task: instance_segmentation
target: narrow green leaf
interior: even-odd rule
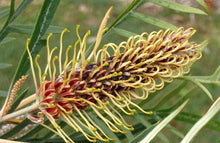
[[[156,4],[157,4],[161,6],[169,8],[175,10],[188,13],[192,13],[196,14],[207,15],[205,12],[199,9],[187,6],[185,6],[181,4],[176,3],[171,1],[165,0],[145,0]]]
[[[159,97],[163,97],[167,95],[167,93],[168,93],[174,89],[175,89],[175,87],[180,85],[182,82],[183,81],[177,80],[174,82],[170,83],[166,83],[166,87],[165,85],[164,88],[161,90],[156,91],[156,92],[150,94],[152,95],[148,96],[148,98],[140,102],[138,105],[142,107],[147,103],[153,100],[154,98]],[[148,109],[151,110],[153,111],[153,109]]]
[[[154,129],[157,124],[153,125],[150,127],[144,130],[142,133],[137,136],[131,141],[128,143],[140,143],[141,140],[145,137],[146,137],[147,133],[148,135],[149,133],[150,132]]]
[[[44,3],[41,9],[41,11],[37,21],[32,35],[30,40],[29,47],[32,52],[33,59],[35,56],[44,45],[45,45],[45,41],[42,41],[41,38],[44,34],[49,26],[50,22],[51,22],[54,15],[57,7],[59,4],[60,0],[52,0],[48,1],[44,1]],[[28,55],[26,51],[25,52],[22,57],[18,67],[12,81],[9,89],[10,92],[15,82],[23,75],[27,72],[30,66],[29,63],[28,59]]]
[[[117,28],[115,28],[113,29],[115,33],[121,36],[128,38],[132,36],[137,35],[137,34],[123,29]]]
[[[150,123],[140,115],[136,112],[135,111],[134,118],[135,118],[139,121],[147,128],[152,125],[150,124],[152,123]]]
[[[75,133],[71,135],[68,136],[75,142],[73,143],[89,143],[88,141],[82,133],[76,132],[78,133]],[[41,141],[42,143],[46,142],[49,143],[53,143],[57,142],[58,143],[62,143],[63,141],[63,139],[59,137],[55,137],[57,138],[49,138],[43,141],[41,140],[44,138],[36,138],[38,139],[34,138],[26,141],[32,142],[36,142],[37,141],[37,142]],[[99,143],[99,141],[96,142]]]
[[[214,84],[220,86],[220,66],[219,66],[212,75],[208,76],[187,76],[190,78],[202,83],[210,84]]]
[[[192,89],[188,89],[187,92],[186,92],[182,95],[181,96],[175,103],[176,104],[172,104],[169,108],[158,110],[157,109],[156,113],[163,112],[170,112],[177,108],[182,104],[189,98],[190,98],[190,96],[194,95],[195,91],[196,93],[196,89],[194,86]]]
[[[143,21],[152,25],[154,25],[161,28],[166,29],[177,30],[177,27],[169,23],[158,19],[145,14],[143,14],[136,12],[132,12],[131,15],[133,17]]]
[[[15,5],[15,0],[11,0],[10,6],[9,17],[8,19],[10,20],[14,13]]]
[[[44,142],[47,142],[49,138],[50,139],[53,135],[54,137],[54,132],[53,132],[49,130],[48,129],[48,133],[44,134],[43,133],[43,138],[42,136],[40,140]],[[64,126],[68,126],[67,125],[64,121],[61,121],[57,123],[59,124],[59,125],[62,129],[66,127]],[[75,137],[77,136],[72,136],[71,134],[67,134],[71,137],[69,138],[72,138],[75,142]],[[78,132],[79,135],[80,133],[81,137],[81,138],[85,138],[86,141],[86,139],[83,135],[83,134]],[[69,132],[75,132],[73,131],[72,131],[72,127],[70,131],[66,131]],[[61,139],[61,143],[63,141],[62,137]],[[47,124],[48,125],[50,123],[47,123]],[[49,120],[47,120],[48,122],[49,122]]]
[[[181,112],[181,111],[185,106],[187,104],[188,100],[186,101],[180,106],[175,110],[168,116],[155,127],[150,133],[146,134],[146,137],[142,139],[143,140],[139,143],[149,143],[162,129],[173,119],[174,119],[177,114]]]
[[[11,37],[7,37],[3,39],[0,43],[0,45],[2,45],[12,41],[16,39],[17,38]]]
[[[11,22],[15,20],[24,10],[33,0],[23,0],[16,9],[14,13],[13,17],[11,17]]]
[[[175,135],[181,138],[185,137],[184,136],[184,134],[183,134],[177,129],[169,124],[166,126],[166,130],[167,129]],[[155,117],[159,119],[157,120],[163,120],[161,119],[169,115],[171,112],[169,112],[166,116],[162,116],[164,117],[158,115],[158,111],[155,116],[157,116]],[[160,132],[159,134],[156,136],[159,136]],[[177,115],[178,116],[180,113]],[[176,120],[176,117],[175,118]]]
[[[136,112],[135,113],[134,118],[135,118],[143,124],[147,129],[153,125],[144,118]],[[161,133],[159,133],[158,135],[158,139],[159,137],[163,142],[168,143],[169,143],[169,141],[167,137]]]
[[[59,143],[63,142],[63,139],[59,137],[44,139],[44,137],[41,138],[42,137],[37,138],[33,138],[25,141],[32,142],[37,142],[35,141],[39,142],[43,142],[42,143],[46,142],[51,143],[55,143],[55,142]],[[70,135],[68,136],[76,143],[89,143],[88,141],[82,133],[78,132]],[[99,141],[97,141],[97,143],[101,142]],[[54,135],[54,133],[51,134]]]
[[[182,82],[182,83],[178,85],[178,84],[173,85],[173,87],[167,92],[165,94],[153,108],[153,110],[157,110],[163,105],[166,103],[167,103],[168,100],[177,95],[182,88],[187,84],[186,82]]]
[[[206,48],[209,43],[209,40],[204,40],[203,42],[199,44],[201,46],[199,47],[201,50],[202,51]]]
[[[213,100],[213,99],[212,95],[206,87],[198,81],[193,79],[194,78],[191,78],[187,76],[182,76],[184,77],[180,77],[180,79],[183,79],[191,81],[194,83],[205,92],[208,97],[212,100]]]
[[[24,0],[20,3],[18,7],[15,11],[14,13],[14,1],[15,0],[11,1],[11,5],[12,4],[10,8],[10,15],[9,15],[7,20],[2,28],[2,30],[0,32],[0,42],[6,37],[9,32],[8,28],[9,24],[13,22],[22,11],[26,8],[28,4],[31,4],[29,3],[33,1],[31,0]],[[14,15],[11,15],[12,14]]]
[[[20,123],[12,129],[6,133],[1,136],[0,137],[1,138],[8,138],[18,133],[26,126],[32,122],[30,120],[26,118],[27,119],[25,119]]]
[[[0,63],[0,69],[3,69],[8,68],[12,66],[11,64],[4,63]]]
[[[184,138],[181,142],[182,143],[186,143],[190,142],[203,127],[217,114],[220,110],[220,96],[214,103],[206,114],[191,128],[189,132],[187,132],[186,136]]]
[[[13,32],[27,34],[31,34],[33,32],[34,26],[32,25],[27,25],[15,24],[17,25],[13,24],[15,25],[10,25],[9,28],[10,32]],[[45,33],[45,34],[54,33],[60,33],[62,32],[64,28],[63,27],[53,26],[49,26],[49,27]]]
[[[133,0],[129,6],[117,17],[109,27],[109,28],[107,32],[112,28],[115,27],[121,23],[127,16],[128,18],[128,16],[132,10],[136,9],[139,5],[143,3],[143,1],[141,0]]]
[[[15,82],[23,75],[25,75],[30,66],[29,63],[28,58],[28,54],[27,56],[26,50],[22,57],[20,61],[16,71],[15,73],[12,81],[9,88],[9,89],[10,92],[12,88]],[[32,54],[33,55],[35,56],[45,44],[47,42],[44,40],[39,40],[37,44],[36,42],[36,46],[39,47],[33,51]],[[9,97],[10,93],[9,91],[8,95]]]
[[[179,113],[176,117],[175,120],[182,121],[185,123],[189,123],[194,124],[201,118],[201,115],[199,115],[187,112],[183,112]],[[207,128],[218,131],[220,132],[220,121],[216,120],[211,120],[206,126]],[[158,116],[163,118],[169,115],[170,113],[170,111],[166,112],[168,111],[159,111],[161,112],[157,112],[157,114]]]
[[[126,136],[128,140],[132,140],[134,137],[131,131],[130,130],[126,130],[127,133],[124,135]]]
[[[184,136],[184,134],[178,130],[178,129],[174,127],[169,124],[168,123],[167,129],[169,129],[172,133],[181,138],[185,137]],[[177,114],[177,116],[178,116],[178,115]]]
[[[29,131],[23,136],[19,138],[17,138],[17,140],[22,141],[28,141],[28,138],[29,140],[32,136],[36,135],[36,134],[46,128],[40,125],[38,125]],[[51,121],[48,120],[44,121],[44,124],[48,125],[50,122]]]
[[[210,11],[207,5],[204,0],[196,0],[197,2],[198,3],[205,9],[208,14],[210,14]]]
[[[9,9],[5,9],[1,11],[0,12],[0,19],[1,19],[7,15],[9,14]]]
[[[111,29],[117,27],[124,19],[128,17],[131,11],[139,6],[142,2],[142,0],[133,0],[129,6],[113,21],[103,35],[103,37],[109,33],[110,30],[111,32]],[[91,53],[92,49],[92,47],[93,47],[95,43],[94,43],[90,45],[89,48],[86,49],[85,55],[86,57]]]
[[[181,112],[176,118],[176,120],[187,122],[193,124],[195,124],[201,117],[201,115],[198,115],[186,112]],[[207,128],[218,131],[220,132],[220,121],[218,120],[211,120],[206,126]]]

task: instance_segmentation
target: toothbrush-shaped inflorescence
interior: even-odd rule
[[[69,136],[58,126],[55,119],[60,119],[64,121],[76,131],[83,133],[86,138],[91,142],[95,142],[96,140],[107,141],[113,140],[91,119],[86,109],[89,108],[91,112],[95,113],[106,125],[111,131],[116,132],[125,133],[124,128],[130,130],[134,128],[126,122],[121,114],[132,115],[135,111],[132,107],[137,108],[148,115],[152,112],[147,112],[132,101],[137,100],[144,100],[148,97],[148,93],[153,92],[162,88],[165,82],[171,82],[173,79],[181,76],[189,71],[191,64],[201,57],[201,51],[196,43],[188,41],[195,32],[193,28],[186,29],[180,28],[175,31],[168,30],[141,34],[142,35],[131,36],[128,40],[117,45],[113,43],[105,44],[101,50],[97,51],[98,43],[87,60],[85,56],[86,46],[86,40],[90,33],[86,33],[83,39],[78,35],[79,26],[77,26],[76,31],[78,38],[73,47],[69,46],[65,53],[65,61],[61,62],[62,56],[62,41],[63,35],[67,30],[65,29],[61,35],[60,52],[59,57],[52,55],[57,48],[49,49],[49,40],[52,34],[49,35],[47,41],[47,65],[43,75],[38,62],[39,55],[35,57],[35,62],[39,72],[40,82],[38,86],[35,76],[32,59],[31,64],[36,89],[37,101],[40,110],[37,115],[28,116],[33,122],[40,123],[54,132],[63,138],[65,142],[73,142]],[[48,118],[56,130],[42,124],[44,115]],[[96,39],[100,42],[105,27],[101,25],[100,31]],[[69,59],[69,51],[73,48],[73,55]],[[27,49],[31,60],[32,58],[28,46],[27,41]],[[138,94],[135,89],[140,89],[142,94]],[[115,53],[112,55],[108,52],[110,49]],[[56,66],[59,63],[58,73]],[[105,17],[102,24],[106,22]],[[81,61],[79,64],[79,58]]]

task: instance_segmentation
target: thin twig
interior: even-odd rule
[[[33,104],[20,110],[14,112],[10,114],[8,114],[4,116],[0,119],[0,123],[8,120],[9,119],[15,118],[16,117],[20,115],[23,115],[32,111],[38,109],[39,105],[40,104],[36,103],[34,104]]]

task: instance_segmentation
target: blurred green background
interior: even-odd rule
[[[142,13],[146,13],[163,20],[171,23],[179,27],[193,27],[198,31],[193,38],[194,41],[200,43],[205,40],[209,39],[209,45],[204,50],[202,59],[197,62],[192,66],[191,75],[211,75],[220,64],[220,15],[219,11],[220,7],[219,2],[213,3],[213,7],[211,7],[211,14],[207,16],[180,13],[151,4],[145,5],[137,9]],[[71,31],[64,36],[64,44],[65,46],[73,44],[76,38],[75,31],[76,24],[81,24],[80,33],[83,34],[90,29],[92,33],[88,40],[90,43],[94,41],[100,23],[105,13],[110,6],[114,6],[114,8],[108,23],[110,24],[126,7],[131,2],[126,0],[62,0],[56,12],[51,25],[68,28]],[[17,38],[8,43],[0,45],[0,63],[6,63],[12,65],[5,69],[0,69],[0,90],[1,96],[0,103],[2,102],[6,94],[20,58],[25,49],[26,40],[31,34],[10,33],[8,36]],[[199,114],[204,114],[210,106],[212,102],[208,98],[201,90],[196,90],[192,99],[187,107],[191,112]],[[35,0],[32,4],[27,7],[23,13],[14,21],[14,24],[26,24],[33,25],[35,22],[39,13],[43,0]],[[158,30],[158,28],[132,18],[128,18],[123,23],[118,26],[124,29],[129,30],[135,33],[150,32],[154,30]],[[218,132],[207,129],[203,129],[203,131],[196,137],[195,141],[204,143],[209,142],[216,141],[220,135]],[[118,43],[126,39],[119,36],[113,33],[107,34],[108,41],[104,40],[103,43],[114,42]],[[219,95],[220,91],[219,87],[207,85],[207,87],[214,97],[215,100]],[[187,124],[181,125],[181,122],[173,122],[174,126],[178,126],[179,130],[187,131],[191,125]],[[7,9],[10,3],[8,0],[1,0],[0,5],[0,10]],[[59,34],[54,34],[51,44],[51,47],[58,45]],[[40,53],[41,57],[40,64],[45,66],[45,48]],[[33,84],[31,75],[26,83],[25,82],[26,87]],[[6,17],[0,20],[0,26],[2,27],[6,19]],[[197,5],[191,4],[191,6],[200,7]],[[219,115],[215,119],[220,119]],[[174,137],[173,142],[177,141]],[[187,92],[186,90],[181,92]]]

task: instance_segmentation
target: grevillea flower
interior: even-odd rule
[[[118,45],[111,43],[104,45],[101,49],[97,51],[102,35],[105,30],[104,28],[110,11],[108,11],[101,25],[93,51],[88,58],[85,57],[86,45],[86,40],[90,33],[88,31],[82,39],[79,35],[79,25],[76,29],[76,34],[78,38],[73,47],[69,46],[65,52],[65,59],[62,63],[62,44],[63,34],[67,31],[66,29],[61,33],[60,44],[60,49],[59,56],[54,56],[54,52],[57,48],[50,49],[49,44],[49,40],[52,34],[47,37],[47,65],[43,74],[38,62],[39,55],[35,57],[35,62],[39,72],[39,83],[37,83],[31,55],[27,44],[27,49],[30,57],[32,70],[36,88],[36,93],[39,112],[37,114],[29,116],[29,119],[37,123],[42,123],[44,116],[48,118],[54,127],[55,130],[46,125],[42,124],[63,138],[65,142],[73,142],[69,136],[62,130],[56,122],[59,118],[64,121],[77,132],[81,132],[89,141],[94,142],[97,140],[104,141],[114,140],[106,134],[90,117],[87,112],[88,109],[99,117],[111,131],[116,132],[125,133],[125,129],[132,130],[132,125],[128,124],[123,117],[123,114],[130,115],[134,114],[136,108],[147,114],[153,113],[145,111],[134,102],[136,100],[145,100],[150,93],[163,88],[165,82],[170,82],[175,78],[179,77],[189,72],[191,64],[201,57],[201,52],[198,44],[188,41],[195,32],[193,28],[186,29],[180,28],[175,31],[169,30],[147,33],[146,32],[140,35],[132,36],[126,41],[122,42]],[[73,55],[69,57],[71,48],[73,51]],[[114,52],[112,55],[108,52],[110,49]],[[136,93],[138,88],[142,93]],[[57,73],[57,64],[60,66]]]

